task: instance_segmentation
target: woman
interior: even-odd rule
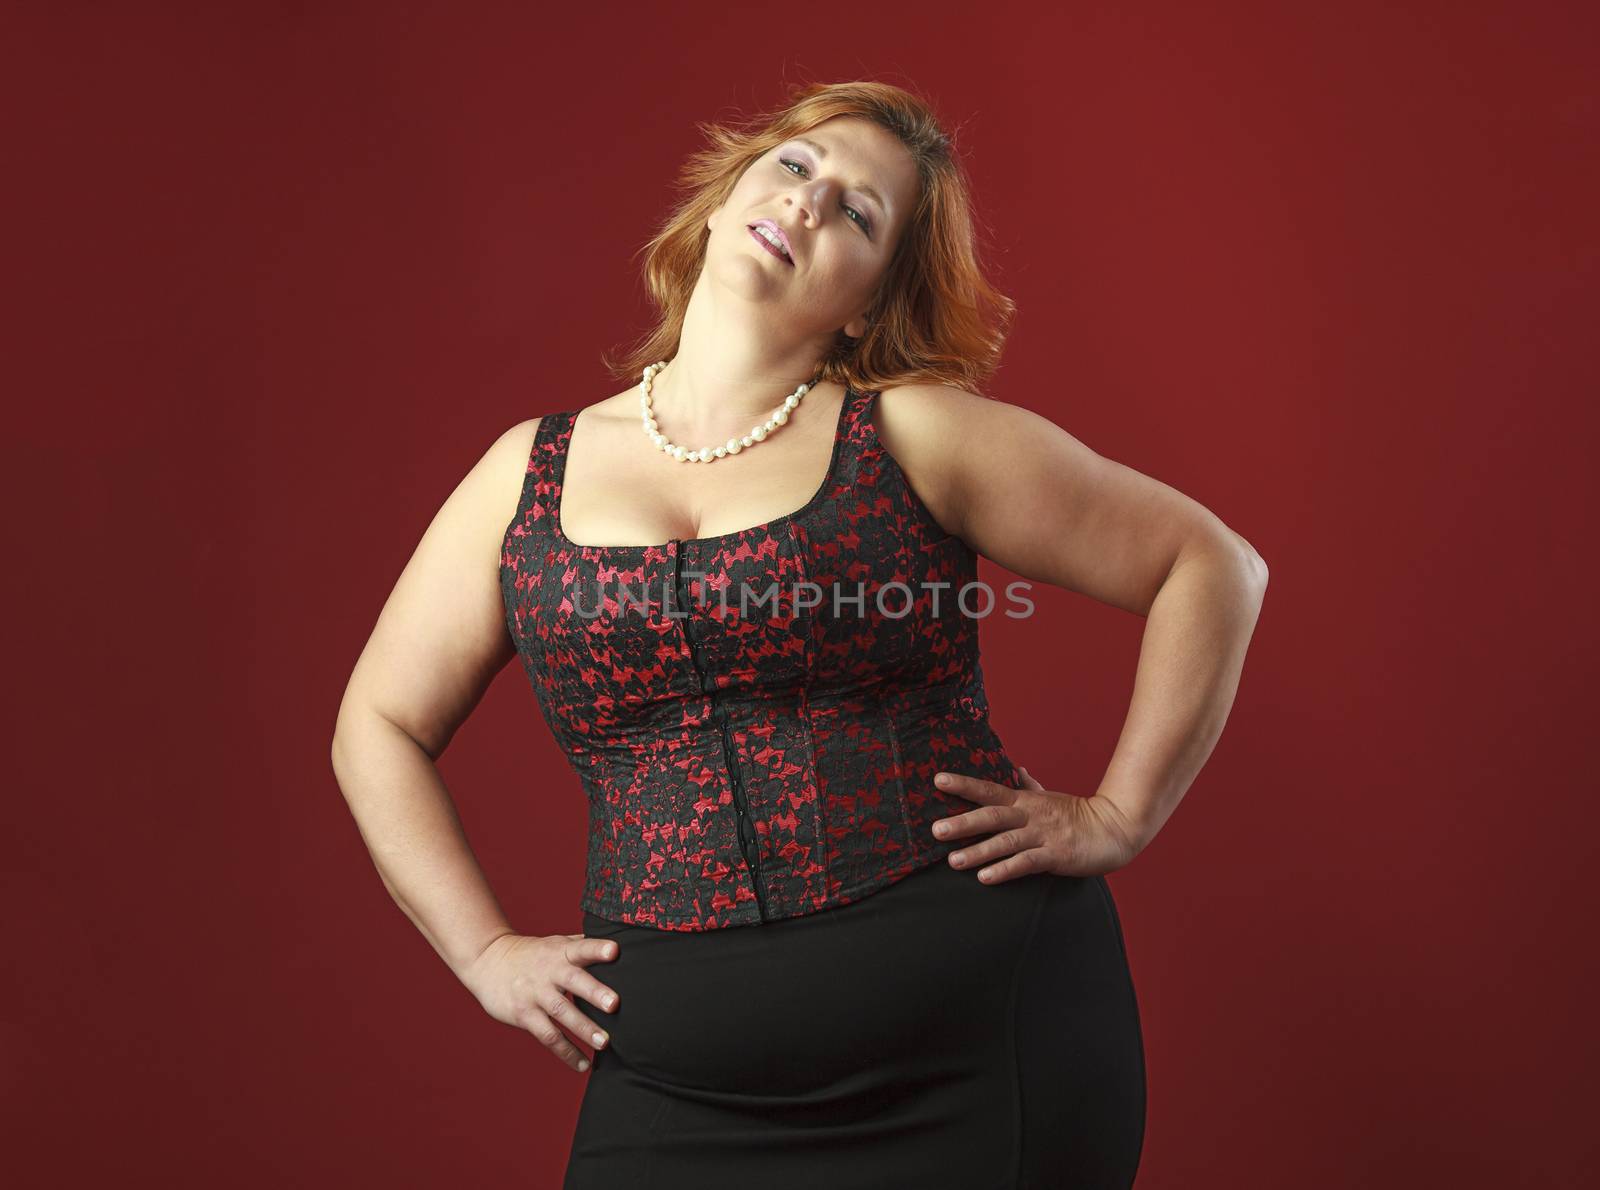
[[[522,421],[498,439],[443,506],[397,584],[351,677],[334,735],[334,769],[388,890],[491,1016],[532,1033],[574,1071],[592,1067],[566,1172],[566,1187],[701,1187],[712,1174],[749,1175],[764,1187],[1126,1187],[1134,1180],[1145,1127],[1144,1061],[1136,1000],[1106,874],[1131,862],[1161,828],[1213,747],[1231,704],[1266,583],[1266,566],[1244,540],[1179,492],[1098,456],[1044,418],[971,392],[994,368],[1010,306],[977,272],[963,175],[930,111],[898,87],[856,83],[808,87],[750,132],[718,129],[684,174],[690,195],[649,248],[647,275],[666,317],[620,369],[642,382],[604,400]],[[1129,719],[1105,778],[1091,797],[1050,791],[1011,760],[988,721],[971,591],[978,552],[1030,579],[1054,583],[1149,617]],[[583,933],[521,936],[502,913],[468,847],[433,763],[497,672],[518,656],[590,802]]]

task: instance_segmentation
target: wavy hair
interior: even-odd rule
[[[602,354],[602,363],[618,378],[638,379],[646,365],[676,355],[688,302],[705,261],[709,215],[725,201],[752,162],[782,142],[834,117],[849,116],[872,121],[894,134],[909,151],[919,178],[919,196],[866,315],[868,326],[860,340],[840,332],[819,366],[818,378],[848,384],[860,391],[916,382],[946,383],[975,391],[995,373],[1015,304],[987,282],[980,265],[970,188],[962,163],[928,103],[898,86],[874,81],[796,84],[783,108],[752,116],[735,127],[713,122],[695,125],[710,143],[686,159],[675,186],[686,193],[675,205],[655,236],[642,247],[644,282],[660,314],[657,324],[631,347]]]

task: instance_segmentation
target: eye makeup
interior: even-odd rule
[[[808,138],[798,137],[781,147],[780,152],[801,146],[810,151],[819,159],[825,159],[827,155],[827,148]],[[870,200],[882,211],[886,208],[881,197],[875,189],[865,182],[860,182],[849,188],[857,191]],[[870,214],[859,208],[846,207],[861,218],[852,221],[863,227],[864,232],[871,238],[874,223]],[[780,156],[780,162],[786,170],[790,164],[799,165],[809,173],[809,166],[803,161],[792,157]]]

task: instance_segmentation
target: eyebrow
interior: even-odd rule
[[[858,182],[852,187],[877,204],[884,215],[888,217],[888,207],[876,189],[866,182]],[[791,138],[794,142],[804,145],[813,151],[819,158],[824,159],[828,156],[828,150],[821,144],[809,138],[801,136]]]

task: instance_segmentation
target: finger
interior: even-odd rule
[[[976,801],[993,804],[1008,805],[1016,800],[1017,791],[991,781],[965,775],[941,771],[935,775],[935,784],[939,789]]]
[[[590,938],[583,935],[576,935],[577,945],[566,946],[564,954],[568,961],[574,964],[613,960],[618,957],[618,948],[616,943],[607,939]]]
[[[585,1000],[592,999],[584,993],[591,984],[595,990],[593,1000],[603,1002],[607,996],[615,996],[614,992],[589,976],[582,968],[569,967],[557,977],[554,1000],[544,1007],[548,1015],[582,1041],[599,1049],[609,1043],[609,1035],[604,1026],[593,1019],[583,1006],[574,1001],[573,995],[583,995]]]
[[[970,814],[960,814],[936,820],[932,825],[932,832],[936,839],[949,840],[961,838],[972,832],[969,820]]]
[[[588,1060],[572,1042],[551,1015],[536,1005],[530,1005],[521,1017],[524,1027],[542,1044],[575,1071],[582,1072],[588,1069]]]
[[[1022,825],[1027,821],[1026,816],[1019,807],[1014,805],[1009,807],[989,806],[936,820],[932,826],[934,837],[943,840],[952,840]]]
[[[549,1003],[541,1006],[554,1021],[568,1030],[574,1036],[598,1048],[603,1047],[608,1041],[608,1034],[572,1001],[566,989],[574,977],[582,969],[569,967],[553,988]]]
[[[562,982],[564,987],[574,995],[580,996],[586,1001],[607,1012],[615,1011],[620,999],[615,990],[591,975],[585,968],[571,966]]]
[[[1018,766],[1018,770],[1023,780],[1023,787],[1033,790],[1043,790],[1045,787],[1036,779],[1030,774],[1026,768],[1022,766]]]
[[[975,868],[990,861],[1002,859],[1026,847],[1027,843],[1016,830],[1008,830],[949,854],[947,861],[955,868]]]
[[[1032,874],[1039,869],[1033,858],[1037,854],[1037,849],[1030,849],[1006,857],[997,862],[981,868],[976,873],[978,880],[985,885],[997,885],[1018,879]]]

